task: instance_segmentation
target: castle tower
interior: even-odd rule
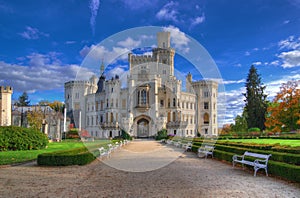
[[[12,87],[8,86],[7,87],[1,86],[0,89],[0,126],[10,126],[11,124],[11,98],[13,91]]]
[[[157,48],[153,49],[153,56],[156,62],[167,65],[169,65],[170,69],[169,68],[170,72],[169,75],[172,76],[174,76],[174,60],[175,50],[170,47],[170,32],[158,32],[157,35]]]

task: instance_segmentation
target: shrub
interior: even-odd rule
[[[156,140],[167,139],[168,138],[167,131],[166,129],[161,129],[163,130],[158,131],[157,136],[155,138]]]
[[[89,163],[95,160],[95,156],[84,147],[83,148],[79,148],[63,151],[54,152],[50,153],[46,153],[38,155],[37,161],[38,165],[53,166],[59,166],[78,165],[84,165]]]
[[[260,132],[260,129],[256,127],[252,127],[254,128],[250,128],[249,127],[248,132]]]
[[[71,128],[69,132],[67,132],[66,137],[66,139],[80,139],[78,132],[78,129],[74,128],[72,128],[72,130]]]
[[[35,130],[32,128],[26,128],[14,126],[5,126],[1,127],[0,128],[0,151],[13,150],[21,150],[42,149],[46,147],[48,143],[48,139],[47,136],[39,131]]]

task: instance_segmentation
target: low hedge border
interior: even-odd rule
[[[288,164],[286,163],[269,160],[268,167],[268,173],[272,174],[272,175],[280,177],[286,179],[290,181],[296,182],[300,182],[300,166]],[[215,148],[214,153],[214,157],[220,160],[224,160],[230,162],[232,162],[232,156],[236,153],[221,151]]]
[[[266,150],[280,152],[289,153],[300,154],[300,148],[298,147],[293,147],[283,146],[275,145],[269,144],[271,145],[265,144],[254,144],[240,143],[227,141],[225,142],[216,142],[219,144],[230,146],[235,146],[247,148],[252,149]]]
[[[37,161],[38,165],[49,166],[59,166],[78,165],[84,165],[89,163],[95,160],[96,158],[95,156],[84,147],[82,148],[78,148],[65,151],[54,152],[50,153],[46,153],[38,155]]]
[[[227,152],[235,153],[236,154],[241,155],[246,151],[257,153],[268,154],[272,154],[271,158],[270,159],[274,161],[282,162],[290,164],[299,165],[300,165],[300,154],[283,153],[270,151],[266,150],[253,149],[237,147],[233,146],[229,146],[217,144],[215,144],[215,149],[220,150]]]

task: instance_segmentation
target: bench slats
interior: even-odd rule
[[[264,154],[254,153],[246,151],[243,155],[234,155],[233,158],[233,168],[235,165],[235,163],[241,163],[243,167],[244,164],[249,165],[254,167],[254,176],[256,176],[257,169],[258,170],[263,168],[264,169],[265,169],[266,174],[268,177],[267,168],[268,160],[271,156],[271,154],[268,155]],[[245,160],[245,157],[250,157],[257,158],[253,161]]]

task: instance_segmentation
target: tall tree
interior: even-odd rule
[[[232,131],[240,133],[244,133],[247,132],[248,127],[247,126],[247,120],[246,120],[247,118],[245,110],[242,115],[237,115],[234,120],[235,120],[235,125],[234,123],[231,127]]]
[[[54,110],[54,111],[63,113],[64,111],[64,103],[63,103],[59,101],[54,101],[50,103],[47,104]]]
[[[29,98],[28,100],[28,96],[27,92],[22,92],[24,93],[20,96],[19,96],[18,100],[15,104],[18,106],[29,106],[30,102]]]
[[[292,131],[300,128],[300,90],[298,87],[300,83],[300,80],[296,81],[290,81],[281,85],[280,89],[280,93],[279,91],[271,104],[268,108],[268,113],[266,117],[266,121],[265,124],[268,129],[274,132],[288,131]]]
[[[27,115],[28,123],[30,127],[35,129],[36,130],[41,130],[42,125],[44,117],[44,115],[40,108],[39,108],[28,112]]]
[[[247,116],[246,119],[248,127],[249,128],[257,127],[264,131],[265,128],[265,117],[267,110],[267,102],[266,98],[267,96],[264,92],[265,88],[266,88],[261,81],[261,76],[257,73],[257,69],[252,65],[250,69],[247,78],[246,85],[246,93],[242,94],[245,96],[245,112]]]

